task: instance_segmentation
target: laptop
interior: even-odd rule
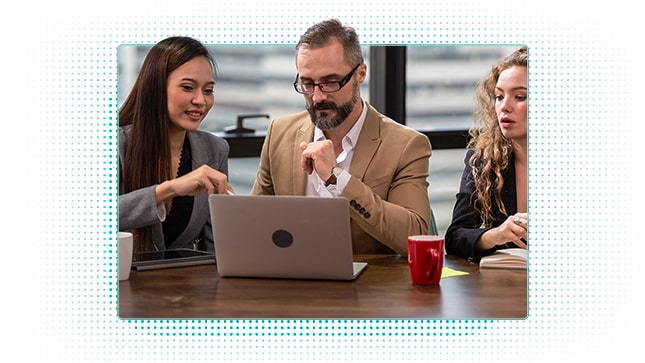
[[[347,200],[343,198],[308,197],[300,196],[232,195],[211,194],[209,198],[209,203],[213,232],[217,270],[221,277],[242,277],[332,280],[354,280],[368,264],[363,262],[353,262],[349,209]]]

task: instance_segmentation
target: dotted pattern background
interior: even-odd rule
[[[639,135],[643,97],[642,47],[638,43],[643,23],[630,3],[616,0],[602,8],[592,5],[566,7],[562,2],[462,1],[333,1],[319,2],[281,1],[179,2],[166,0],[142,3],[115,1],[96,4],[84,2],[34,4],[26,0],[2,15],[5,44],[6,74],[2,100],[7,124],[2,140],[7,172],[19,176],[8,178],[4,221],[8,245],[2,271],[5,287],[5,351],[40,360],[68,362],[210,361],[348,362],[381,361],[577,361],[615,358],[638,348],[637,335],[643,325],[641,268],[637,229],[643,197],[636,188],[642,178]],[[356,27],[363,44],[527,44],[530,49],[529,86],[529,211],[531,218],[531,246],[529,276],[529,318],[522,320],[121,320],[117,316],[116,238],[117,234],[116,135],[117,49],[120,44],[152,44],[170,35],[190,35],[210,44],[293,44],[309,25],[332,16]]]

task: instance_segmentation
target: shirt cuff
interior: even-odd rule
[[[166,217],[166,212],[165,203],[161,203],[157,205],[157,215],[160,221],[160,222],[164,222]]]
[[[336,197],[340,195],[349,182],[351,178],[351,175],[347,171],[343,169],[339,175],[337,176],[337,180],[336,184],[332,184],[326,187],[332,194],[332,195],[337,196]]]

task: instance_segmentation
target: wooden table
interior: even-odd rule
[[[439,285],[412,285],[405,257],[386,255],[358,255],[354,260],[369,262],[366,270],[354,281],[331,281],[237,278],[219,278],[215,265],[194,266],[159,270],[132,272],[129,280],[119,282],[119,317],[130,319],[207,319],[211,318],[272,319],[292,318],[387,319],[456,319],[525,318],[527,314],[527,270],[479,269],[478,265],[463,259],[446,256],[444,266],[460,271],[468,272],[468,275],[443,278]]]

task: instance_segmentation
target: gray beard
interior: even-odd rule
[[[353,96],[349,101],[339,107],[332,102],[313,103],[309,106],[307,108],[312,123],[321,130],[329,130],[335,128],[340,125],[345,121],[356,105],[359,100],[359,96],[357,90],[357,83],[355,82],[353,86]],[[335,116],[330,116],[325,110],[335,111]],[[319,117],[316,113],[316,111],[322,111]]]

